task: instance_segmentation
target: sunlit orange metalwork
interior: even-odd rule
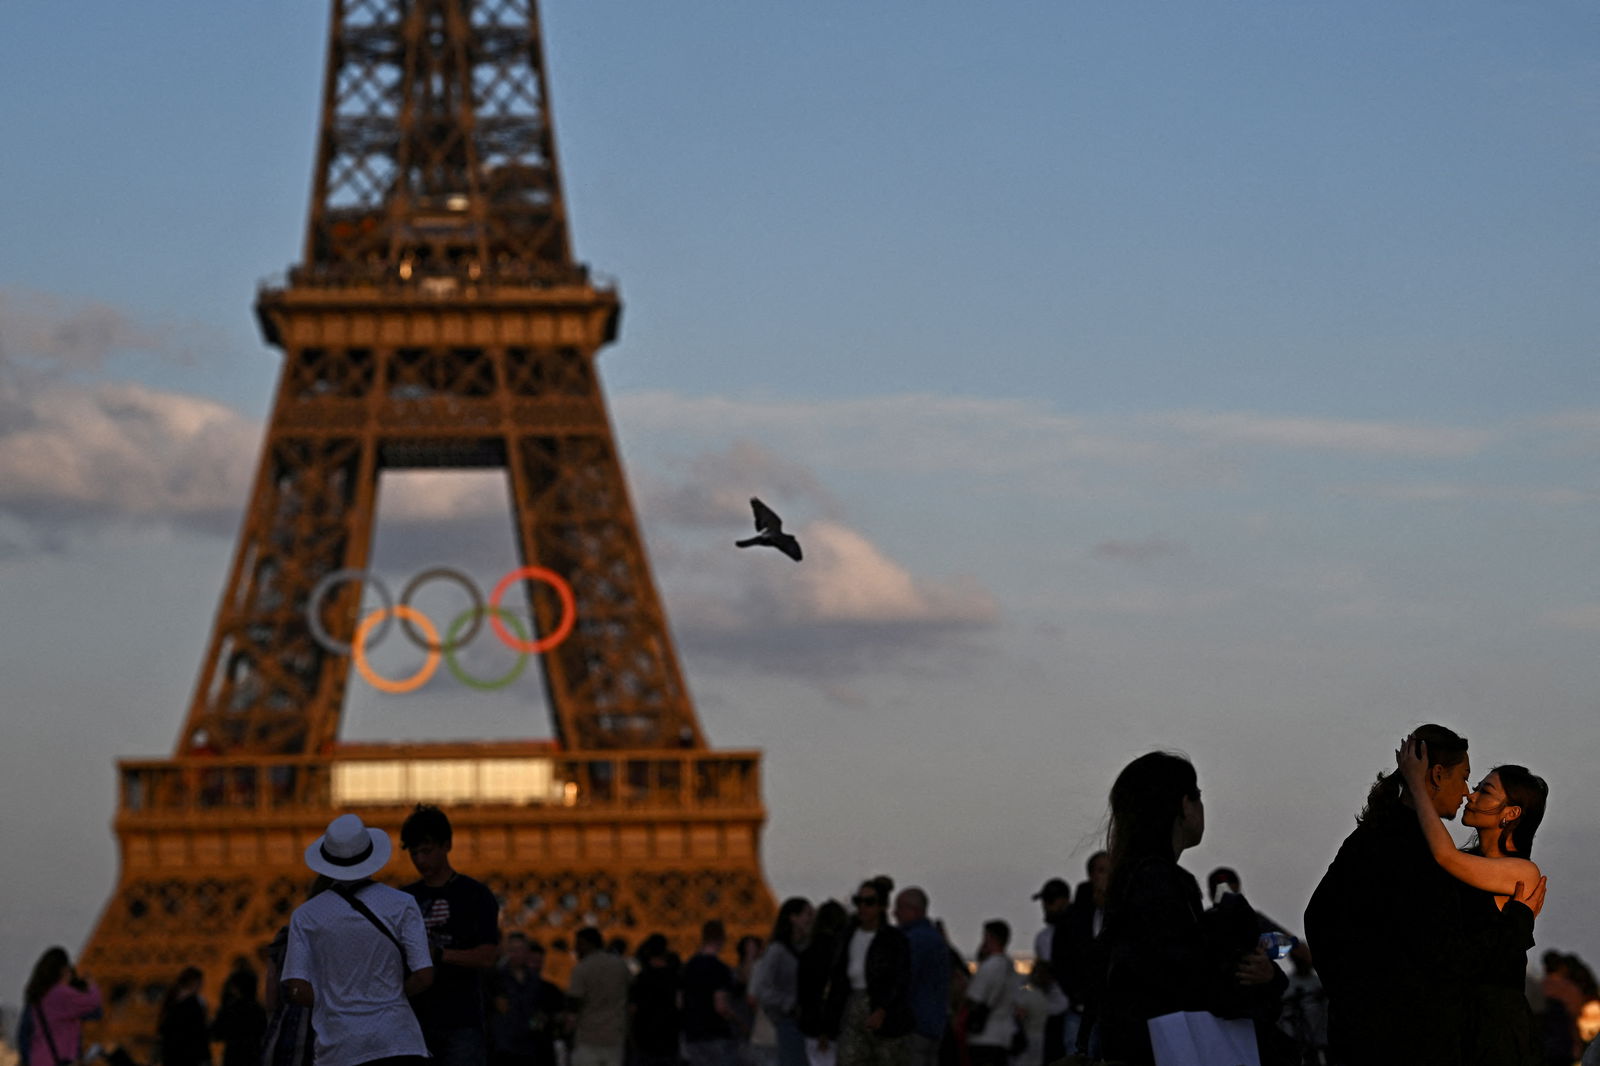
[[[631,941],[659,929],[687,950],[702,918],[720,915],[735,934],[762,930],[774,905],[760,868],[761,796],[758,753],[709,751],[684,681],[628,493],[594,360],[617,333],[620,299],[572,258],[550,114],[535,0],[333,0],[318,156],[303,260],[281,285],[263,287],[255,307],[265,337],[285,359],[259,466],[190,709],[172,758],[121,762],[117,822],[120,880],[84,952],[83,965],[107,990],[106,1038],[127,1041],[144,1058],[161,992],[184,964],[204,967],[212,996],[236,956],[255,957],[309,887],[300,851],[343,808],[395,833],[409,806],[422,799],[446,806],[456,827],[454,864],[487,882],[503,903],[502,923],[556,941],[588,922]],[[337,740],[351,662],[315,640],[305,613],[312,591],[328,573],[367,567],[380,472],[421,468],[502,469],[508,477],[525,593],[531,606],[555,740],[353,747]],[[325,598],[318,621],[345,643],[357,626],[361,587],[349,581]],[[402,855],[383,875],[400,881],[410,872]]]

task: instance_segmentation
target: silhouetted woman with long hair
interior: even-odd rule
[[[1225,913],[1204,917],[1199,883],[1177,861],[1183,851],[1200,843],[1206,824],[1195,769],[1185,756],[1154,751],[1133,761],[1119,774],[1111,790],[1108,847],[1111,864],[1103,937],[1107,960],[1104,991],[1100,1004],[1101,1047],[1106,1060],[1146,1066],[1154,1063],[1148,1020],[1179,1011],[1209,1012],[1222,1017],[1271,1020],[1287,980],[1256,943],[1254,913],[1240,900],[1231,926]]]
[[[1540,1056],[1533,1017],[1525,996],[1526,951],[1533,945],[1533,922],[1543,904],[1545,879],[1530,857],[1534,838],[1545,812],[1549,786],[1524,766],[1507,764],[1492,769],[1469,796],[1461,815],[1462,824],[1477,831],[1475,841],[1459,851],[1429,799],[1427,744],[1413,735],[1396,752],[1397,765],[1412,798],[1417,819],[1435,861],[1463,888],[1464,999],[1462,1017],[1463,1066],[1535,1066]]]
[[[65,949],[57,946],[47,949],[36,962],[25,988],[24,999],[24,1026],[29,1035],[26,1047],[20,1049],[26,1056],[27,1066],[58,1066],[62,1063],[76,1062],[80,1054],[81,1022],[99,1014],[102,1003],[99,991],[78,976]]]

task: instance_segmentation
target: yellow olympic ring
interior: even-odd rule
[[[392,614],[396,617],[416,623],[424,632],[427,642],[427,657],[423,665],[416,673],[401,681],[392,681],[382,677],[373,670],[365,657],[365,639],[370,630],[390,615],[391,608],[378,608],[364,618],[358,626],[352,641],[354,663],[361,675],[369,684],[383,692],[399,694],[414,691],[426,683],[438,668],[442,656],[437,631],[424,612],[400,603],[392,608]]]

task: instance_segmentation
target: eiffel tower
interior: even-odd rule
[[[632,941],[659,929],[686,951],[705,917],[721,916],[734,934],[764,931],[774,905],[760,867],[761,799],[758,752],[708,749],[686,687],[631,504],[594,360],[617,332],[621,301],[573,259],[551,121],[536,0],[333,0],[314,184],[302,262],[257,297],[256,312],[265,338],[284,358],[256,479],[190,707],[172,757],[118,762],[119,880],[82,957],[107,996],[101,1037],[147,1052],[161,994],[185,964],[203,967],[212,999],[234,958],[255,956],[309,889],[301,852],[337,812],[351,810],[393,834],[414,802],[439,802],[455,822],[454,865],[486,882],[502,902],[502,924],[552,942],[588,923]],[[527,595],[555,740],[341,745],[339,727],[350,676],[380,472],[422,468],[503,470],[524,574],[513,585]],[[410,880],[410,865],[399,850],[384,879]]]

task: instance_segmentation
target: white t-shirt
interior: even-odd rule
[[[982,1030],[968,1036],[969,1045],[1009,1047],[1015,1026],[1015,1012],[1016,976],[1011,960],[1003,952],[988,956],[981,962],[968,987],[966,998],[990,1007],[987,1020]]]
[[[1047,924],[1035,937],[1035,959],[1051,962],[1055,927]],[[1059,1014],[1070,1008],[1070,1002],[1059,984],[1059,974],[1057,974],[1057,983],[1053,984],[1046,998],[1049,1014],[1054,1015]]]
[[[852,934],[849,944],[849,953],[847,974],[852,990],[863,991],[867,988],[865,967],[867,952],[876,935],[876,931],[870,932],[857,927]]]
[[[1034,950],[1035,958],[1050,961],[1053,944],[1054,926],[1047,925],[1037,933],[1034,944]]]
[[[359,889],[356,896],[394,933],[406,950],[405,967],[394,944],[334,890],[326,890],[298,907],[292,914],[282,980],[299,979],[311,984],[315,998],[312,1021],[316,1036],[316,1066],[356,1066],[378,1059],[403,1055],[428,1055],[420,1027],[402,989],[407,971],[432,967],[425,928],[415,898],[383,884],[368,884]]]
[[[1048,996],[1031,985],[1024,985],[1017,989],[1014,1006],[1027,1039],[1027,1045],[1023,1052],[1010,1057],[1011,1066],[1043,1066],[1044,1033],[1048,1017],[1058,1012],[1052,1010]]]

